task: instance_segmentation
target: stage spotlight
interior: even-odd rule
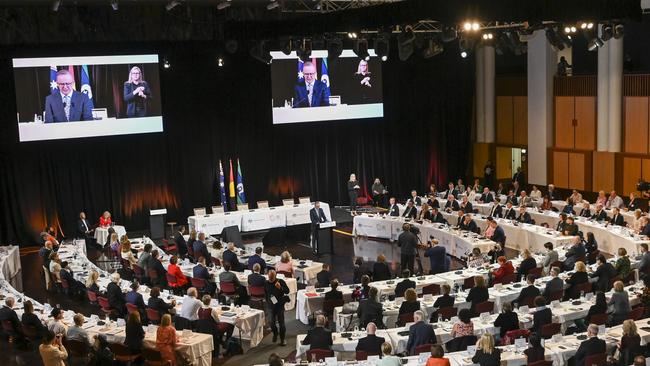
[[[414,51],[414,47],[415,35],[411,26],[406,26],[403,30],[397,37],[398,49],[398,53],[400,60],[405,61],[410,58]]]
[[[465,31],[469,31],[472,30],[472,23],[470,22],[465,22],[463,26],[463,27]]]
[[[595,37],[588,42],[588,49],[589,51],[593,51],[597,50],[597,48],[604,46],[604,41],[597,37]]]
[[[562,41],[559,37],[555,29],[551,27],[550,27],[546,29],[545,34],[548,41],[556,50],[560,51],[564,49],[565,47],[564,43]]]
[[[217,60],[217,66],[219,67],[223,67],[224,65],[224,59],[222,57],[218,57]]]
[[[480,28],[480,24],[476,22],[472,23],[471,27],[472,31],[478,31]]]
[[[229,40],[227,40],[225,44],[225,49],[228,53],[233,54],[237,52],[238,48],[238,44],[237,40],[231,39]]]
[[[272,10],[276,8],[280,5],[278,1],[274,0],[270,0],[270,3],[266,6],[267,10]]]
[[[327,39],[327,43],[328,59],[331,60],[338,58],[341,54],[343,50],[343,40],[335,36],[334,37]]]
[[[353,51],[358,57],[367,61],[371,58],[370,57],[368,51],[368,43],[367,39],[359,38],[356,42],[353,47]]]
[[[51,9],[53,12],[57,12],[60,6],[61,2],[61,0],[55,0],[52,2]]]
[[[231,0],[223,0],[223,1],[217,4],[217,9],[219,10],[223,10],[231,6]]]
[[[610,24],[604,24],[602,27],[601,33],[601,37],[600,38],[605,42],[612,38],[614,34],[614,27]]]
[[[459,40],[459,48],[461,52],[461,57],[466,58],[469,54],[474,48],[474,40],[470,38],[465,36],[461,36]]]
[[[447,26],[445,26],[442,31],[441,36],[441,40],[446,43],[453,41],[457,38],[457,31],[455,27]]]
[[[312,50],[312,43],[310,39],[304,38],[303,38],[302,42],[300,42],[298,47],[296,51],[298,56],[303,62],[308,60],[311,56]]]
[[[492,40],[493,38],[494,37],[492,33],[484,33],[482,37],[484,41]]]
[[[114,11],[118,11],[119,9],[119,5],[118,0],[111,0],[111,6]]]
[[[164,69],[168,69],[171,68],[171,64],[169,62],[166,57],[165,57],[163,61],[163,67]]]
[[[594,24],[590,22],[591,23],[587,23],[587,29],[592,29],[594,25]]]
[[[427,45],[423,50],[422,54],[425,59],[431,58],[443,52],[444,48],[442,42],[438,39],[430,38]]]
[[[281,48],[282,52],[286,55],[290,55],[293,50],[293,44],[291,39],[285,40]]]
[[[178,0],[170,0],[166,5],[165,7],[167,11],[170,11],[176,7],[176,6],[180,5],[180,1]]]
[[[464,50],[460,52],[460,56],[463,58],[467,58],[468,55],[467,51]]]
[[[382,61],[386,61],[388,58],[390,47],[390,38],[389,34],[385,33],[380,33],[375,40],[374,45],[375,53],[380,57]]]
[[[353,39],[357,39],[358,36],[356,32],[349,32],[348,33],[347,32],[348,38]]]
[[[622,24],[617,24],[616,26],[615,24],[613,36],[615,39],[619,39],[623,37],[625,32],[624,31],[624,25]]]
[[[252,57],[266,64],[271,64],[272,58],[268,49],[265,41],[259,41],[254,44],[251,48],[249,52]]]

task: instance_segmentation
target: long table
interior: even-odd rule
[[[0,246],[0,276],[21,292],[22,288],[21,264],[18,246]]]
[[[94,232],[94,237],[97,242],[101,245],[105,244],[109,238],[108,237],[108,229],[110,228],[104,227],[97,227]],[[124,226],[118,225],[113,225],[112,227],[115,231],[117,234],[119,239],[120,238],[126,234],[126,230]]]
[[[188,225],[190,229],[199,232],[203,232],[207,235],[217,235],[221,233],[224,227],[233,226],[238,226],[239,230],[243,232],[248,232],[262,230],[267,230],[272,228],[292,226],[311,223],[309,212],[314,206],[312,202],[308,204],[300,204],[289,206],[279,206],[267,208],[209,214],[202,216],[192,216],[188,217]],[[331,220],[331,216],[329,204],[321,201],[320,206],[323,210],[328,220]]]

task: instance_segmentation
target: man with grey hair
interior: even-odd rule
[[[21,323],[16,313],[13,308],[15,304],[15,299],[10,296],[5,299],[5,305],[0,308],[0,321],[9,321],[12,325],[13,329],[16,334],[22,334],[22,328]]]
[[[308,331],[307,335],[303,341],[303,345],[310,345],[310,349],[331,349],[333,341],[331,332],[324,328],[326,321],[325,315],[317,315],[316,320],[315,327]]]
[[[579,347],[574,357],[575,363],[576,366],[592,366],[585,364],[585,360],[588,356],[605,353],[606,351],[606,344],[605,340],[600,339],[596,336],[598,336],[599,329],[598,325],[594,324],[589,324],[587,332],[588,339],[582,342]]]
[[[125,298],[120,287],[120,283],[121,279],[119,273],[115,272],[110,275],[110,282],[107,286],[107,297],[110,307],[116,310],[118,314],[117,315],[118,317],[122,317],[126,314],[125,310],[125,306],[126,302]]]
[[[85,319],[84,314],[78,313],[73,316],[74,325],[68,328],[66,335],[66,340],[75,340],[84,343],[88,347],[92,347],[87,331],[83,327]],[[94,337],[97,338],[96,334]]]
[[[550,271],[551,279],[547,283],[543,292],[543,297],[546,298],[548,303],[552,294],[559,292],[557,291],[563,292],[564,286],[564,282],[558,276],[561,270],[557,267],[552,267]],[[562,296],[559,297],[562,298]]]
[[[410,326],[409,331],[409,336],[406,348],[410,355],[415,355],[415,351],[416,347],[425,344],[432,344],[436,343],[436,336],[434,331],[431,325],[423,321],[424,317],[423,311],[419,310],[414,312],[414,324]]]
[[[369,355],[381,355],[381,347],[385,340],[383,337],[379,337],[375,335],[377,328],[374,322],[369,322],[366,327],[367,331],[367,336],[358,340],[358,343],[356,347],[356,351],[361,351],[365,352]]]
[[[303,77],[299,83],[294,86],[294,91],[293,108],[315,107],[322,106],[329,106],[330,91],[326,84],[318,79],[315,64],[309,61],[303,63],[302,72]]]
[[[179,316],[192,321],[198,320],[198,311],[201,307],[202,303],[197,297],[198,295],[196,287],[190,287],[187,291],[186,295],[183,299],[181,308]]]

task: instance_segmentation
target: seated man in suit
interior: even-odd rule
[[[551,279],[546,284],[545,288],[543,292],[543,296],[550,304],[550,298],[553,293],[564,290],[564,281],[558,277],[560,272],[560,268],[556,267],[552,267],[550,271]]]
[[[573,270],[576,262],[580,259],[585,257],[586,251],[579,236],[575,236],[573,240],[572,245],[565,254],[565,259],[564,264],[565,270],[569,271]]]
[[[13,307],[15,304],[15,299],[9,295],[5,300],[5,304],[0,309],[0,321],[9,321],[13,327],[14,335],[18,335],[22,340],[22,324],[19,319]]]
[[[459,226],[460,229],[476,233],[479,229],[476,223],[473,219],[471,214],[469,213],[464,216],[462,223]]]
[[[486,187],[483,188],[483,192],[480,197],[479,200],[479,202],[484,203],[490,203],[494,201],[494,198],[491,192],[490,193],[490,188],[486,186]]]
[[[469,201],[467,196],[463,196],[460,205],[460,209],[467,213],[473,213],[474,210],[473,209],[472,203]]]
[[[439,211],[438,208],[432,208],[431,215],[431,222],[434,223],[445,223],[447,222],[444,217]]]
[[[61,264],[61,270],[60,275],[62,280],[66,280],[69,286],[71,294],[74,295],[85,294],[86,290],[85,285],[81,282],[75,279],[67,261],[63,261]]]
[[[193,277],[195,278],[204,280],[206,284],[205,291],[208,294],[212,296],[214,295],[216,288],[216,284],[214,280],[214,275],[210,274],[208,269],[206,265],[206,258],[202,256],[198,259],[197,264],[193,269]]]
[[[381,347],[385,340],[383,337],[379,337],[375,335],[377,327],[373,322],[368,323],[366,328],[367,336],[363,338],[359,339],[356,347],[356,351],[361,351],[365,352],[369,355],[381,355]]]
[[[400,216],[399,207],[396,203],[396,201],[395,197],[391,197],[389,200],[389,210],[388,215],[391,216],[397,217]]]
[[[330,286],[331,286],[331,290],[325,293],[325,300],[343,300],[343,295],[341,291],[337,290],[339,283],[338,279],[334,279],[333,281],[332,279]]]
[[[323,349],[330,350],[333,342],[332,337],[332,333],[328,330],[324,328],[326,321],[325,315],[317,315],[316,320],[315,327],[308,331],[307,335],[304,339],[302,343],[304,345],[310,345],[310,350],[315,349]]]
[[[493,202],[493,204],[490,210],[490,214],[488,216],[495,218],[499,218],[503,217],[503,209],[500,203],[500,198],[496,197]]]
[[[422,311],[418,310],[419,311],[414,312],[414,324],[410,326],[409,331],[409,336],[406,347],[407,351],[410,355],[414,355],[416,347],[420,345],[427,344],[432,344],[436,343],[436,336],[433,327],[429,324],[423,321],[424,319],[424,315]]]
[[[535,276],[531,274],[526,275],[527,286],[522,289],[517,299],[513,301],[513,307],[515,303],[519,306],[527,305],[524,302],[526,299],[531,298],[533,299],[540,296],[540,291],[534,284],[535,280]]]
[[[317,287],[326,287],[331,281],[331,275],[330,268],[329,264],[324,263],[326,264],[323,264],[322,269],[317,275]]]
[[[73,89],[74,81],[72,74],[67,69],[62,69],[57,72],[56,81],[58,89],[46,97],[45,102],[45,114],[44,123],[50,123],[80,121],[93,121],[92,110],[93,104],[86,94]]]
[[[570,216],[571,217],[567,217],[564,227],[563,234],[567,236],[571,236],[578,235],[579,228],[575,222],[574,218]]]
[[[118,314],[118,318],[124,316],[125,312],[125,299],[119,284],[121,280],[119,273],[115,272],[110,275],[110,282],[107,286],[106,291],[106,296],[108,300],[110,307],[116,310]]]
[[[456,211],[460,209],[460,206],[454,195],[448,195],[447,197],[447,201],[444,208],[446,212]]]
[[[588,327],[587,332],[588,339],[582,342],[579,347],[574,357],[576,366],[591,366],[585,364],[585,360],[588,356],[605,353],[606,351],[606,344],[605,340],[599,339],[598,336],[599,329],[598,325],[594,324],[590,324]]]
[[[598,204],[596,207],[596,211],[594,213],[591,217],[593,220],[600,221],[604,221],[609,217],[604,209],[602,204]]]
[[[126,303],[132,304],[137,306],[141,316],[145,316],[145,308],[146,306],[144,302],[142,294],[138,293],[139,285],[138,280],[134,280],[131,284],[131,291],[127,292],[125,296]]]
[[[611,290],[611,279],[617,276],[616,270],[612,264],[608,262],[602,254],[597,256],[597,270],[590,274],[590,278],[597,278],[597,281],[594,285],[594,291],[601,291],[605,293]]]
[[[522,207],[531,207],[532,205],[532,198],[527,195],[526,191],[522,190],[520,193],[518,201],[519,206]]]
[[[359,301],[359,306],[357,312],[357,316],[359,320],[360,327],[366,327],[368,323],[373,322],[379,327],[382,328],[384,327],[383,318],[383,305],[377,301],[378,291],[376,287],[371,287],[368,291],[368,295],[367,299]]]
[[[414,289],[416,288],[416,284],[414,281],[410,280],[411,273],[409,269],[403,269],[402,274],[403,280],[399,282],[396,286],[395,291],[395,296],[396,298],[403,297],[405,292],[408,288],[412,288]]]
[[[328,106],[330,105],[329,101],[330,95],[329,89],[325,83],[316,78],[316,65],[308,60],[303,65],[302,71],[304,79],[296,85],[294,87],[294,93],[293,108]]]
[[[408,201],[412,201],[416,206],[421,206],[421,198],[417,195],[417,191],[416,190],[412,190],[411,192],[411,196],[409,197]]]
[[[450,259],[446,254],[446,250],[443,246],[437,245],[439,241],[435,239],[429,242],[429,248],[425,251],[424,256],[429,258],[430,262],[430,274],[435,274],[449,271]]]
[[[540,334],[542,326],[548,324],[552,323],[552,313],[551,309],[546,307],[546,299],[540,296],[537,296],[534,301],[536,309],[535,313],[533,315],[533,324],[530,330],[539,334]]]
[[[517,215],[517,213],[514,207],[513,206],[512,202],[507,202],[505,211],[503,213],[503,218],[510,220],[515,220]]]
[[[403,217],[408,218],[415,219],[417,216],[417,210],[413,202],[414,201],[408,200],[407,202],[407,206],[403,214],[402,215]]]
[[[610,221],[610,225],[626,226],[623,215],[620,212],[619,208],[615,207],[612,210],[612,217]]]
[[[227,263],[225,262],[229,263],[234,272],[239,270],[239,262],[238,257],[235,251],[237,251],[233,242],[229,242],[227,246],[227,249],[222,253],[223,262],[222,264]]]
[[[251,275],[250,273],[247,278],[247,282],[248,286],[263,287],[265,286],[266,278],[260,273],[261,267],[257,262],[253,267]]]
[[[443,195],[443,197],[448,197],[451,195],[453,195],[455,197],[457,197],[461,192],[458,191],[455,187],[453,182],[449,182],[448,185],[448,190],[445,191]]]
[[[527,211],[526,207],[520,207],[519,210],[519,214],[516,220],[521,223],[531,224],[532,223],[532,219],[530,214]]]
[[[499,226],[496,220],[492,220],[488,222],[491,228],[492,226],[492,235],[488,238],[495,242],[501,244],[502,247],[505,246],[506,236],[505,237],[505,232],[502,227]]]
[[[514,191],[512,189],[508,191],[508,195],[506,197],[506,204],[509,203],[516,206],[517,204],[518,206],[518,201],[517,196],[516,196]]]
[[[204,257],[207,263],[212,263],[212,258],[206,245],[205,244],[205,233],[202,232],[198,234],[197,240],[193,244],[194,258],[198,258],[202,256]],[[224,259],[225,261],[225,256]]]
[[[590,218],[591,216],[591,211],[590,204],[586,201],[581,204],[581,208],[578,216],[583,217]]]
[[[258,246],[255,250],[255,254],[249,257],[248,262],[248,269],[252,270],[255,264],[259,264],[260,266],[261,271],[259,272],[264,271],[265,267],[266,269],[266,264],[265,260],[261,257],[263,252],[263,248]]]

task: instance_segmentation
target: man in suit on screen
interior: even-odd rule
[[[323,82],[316,79],[316,65],[309,61],[304,63],[302,71],[303,75],[303,81],[299,82],[294,88],[294,94],[293,107],[296,108],[308,107],[329,106],[329,100],[330,94],[327,85]]]
[[[74,121],[87,121],[93,119],[92,112],[93,104],[86,94],[73,90],[74,81],[73,77],[68,70],[62,69],[57,72],[56,81],[58,88],[52,94],[47,96],[45,102],[45,123],[69,122]]]

